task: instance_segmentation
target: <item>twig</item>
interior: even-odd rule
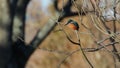
[[[38,49],[49,52],[61,54],[69,55],[71,53],[68,52],[56,50],[54,50],[43,48],[38,47]]]
[[[96,48],[90,48],[91,49],[87,51],[89,52],[92,52],[100,50],[100,49],[104,48],[113,44],[119,44],[119,42],[113,42],[108,44],[102,45],[100,43],[100,46]],[[89,49],[89,48],[85,48],[88,49]],[[99,45],[99,44],[98,43],[98,45]]]
[[[70,39],[69,37],[60,24],[61,23],[56,23],[60,26],[60,30],[62,30],[66,36],[69,41],[75,44],[79,45],[80,49],[81,52],[82,50],[82,53],[88,63],[91,67],[92,68],[93,68],[92,64],[90,62],[87,58],[85,54],[84,55],[84,50],[83,52],[80,42],[80,40],[77,32],[76,34],[78,39],[78,43],[75,42]]]
[[[77,30],[75,30],[76,35],[79,43],[80,50],[85,60],[87,61],[91,68],[93,68],[93,66],[90,61],[89,61],[87,57],[82,49],[82,47],[80,43],[81,43],[80,40],[80,38]]]
[[[110,40],[109,38],[110,42],[115,42],[115,39],[113,37],[114,35],[115,32],[116,34],[116,26],[114,21],[113,24],[113,33],[110,31],[110,27],[109,29],[108,26],[105,24],[107,23],[101,20],[104,26],[105,27],[108,34],[111,35],[113,34],[113,35],[113,36],[110,36]],[[114,50],[112,51],[117,52],[117,50],[114,43],[113,45],[112,43],[113,49]],[[115,54],[119,61],[120,61],[120,56],[117,54]]]
[[[72,52],[68,55],[58,64],[57,68],[60,68],[61,64],[65,62],[66,59],[72,55],[80,50],[79,48],[78,50],[76,50]]]

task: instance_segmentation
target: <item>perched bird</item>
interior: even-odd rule
[[[78,32],[79,27],[78,23],[76,21],[69,19],[71,20],[67,20],[69,21],[64,25],[66,25],[70,28],[74,30],[77,30]]]

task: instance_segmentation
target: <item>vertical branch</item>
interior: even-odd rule
[[[82,48],[79,35],[77,30],[75,30],[76,35],[79,43],[80,50],[85,60],[87,61],[91,68],[94,68],[90,61],[89,61]]]
[[[110,28],[106,25],[106,21],[105,23],[100,17],[100,19],[102,22],[106,30],[109,35],[112,35],[112,32],[111,33]],[[118,52],[115,46],[115,44],[112,44],[113,50],[113,52]],[[113,32],[116,32],[116,27],[115,22],[113,22],[113,26],[114,30],[113,28],[114,31]],[[110,43],[115,42],[114,38],[112,37],[110,37],[110,42],[112,42]],[[114,53],[118,59],[120,62],[120,56],[119,55]]]
[[[56,11],[56,16],[54,16],[50,18],[55,18],[56,16],[59,16],[58,18],[56,18],[56,21],[50,21],[50,19],[42,29],[38,31],[37,35],[35,36],[35,38],[31,41],[31,43],[29,44],[32,47],[36,48],[48,35],[56,25],[56,22],[60,22],[62,19],[69,15],[68,14],[71,14],[70,8],[71,8],[72,5],[71,0],[68,1],[68,3],[62,9],[63,14],[60,13],[61,13]],[[55,2],[55,4],[57,3]],[[63,9],[65,10],[63,11]],[[59,15],[60,15],[60,16]]]
[[[23,41],[25,38],[25,31],[24,33],[25,29],[25,19],[26,9],[28,4],[30,0],[13,0],[11,1],[9,0],[9,3],[11,11],[11,15],[12,21],[10,21],[14,24],[13,25],[12,31],[13,29],[12,34],[12,38],[13,44],[12,42],[13,47],[12,45],[13,49],[13,55],[12,60],[15,64],[16,62],[17,68],[24,68],[26,64],[26,63],[30,56],[28,57],[25,56],[25,52],[24,52],[26,49],[25,42]]]
[[[114,3],[113,3],[114,20],[113,20],[113,37],[116,32],[116,21],[115,20],[116,20],[116,12],[115,9],[116,9],[116,6],[115,6],[116,5],[116,0],[114,0]],[[117,48],[115,47],[115,44],[112,45],[113,46],[113,52],[116,56],[120,62],[120,55],[119,54],[115,54],[115,53],[117,53],[118,51],[117,51]],[[115,42],[115,39],[111,37],[110,39],[111,42]],[[109,34],[112,34],[110,31]],[[114,53],[114,52],[116,52]]]
[[[13,23],[10,21],[12,21],[11,18],[11,13],[10,15],[11,12],[8,4],[8,0],[0,0],[0,68],[7,68],[10,63],[9,61],[11,60],[12,56],[12,31]]]

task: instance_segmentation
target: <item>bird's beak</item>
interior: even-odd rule
[[[67,24],[66,22],[64,26],[68,25],[68,21]]]
[[[63,25],[66,26],[68,24]]]
[[[74,21],[70,19],[69,21],[68,19],[68,21],[64,26],[68,25],[71,21],[72,22]]]

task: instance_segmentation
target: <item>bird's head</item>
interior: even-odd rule
[[[72,18],[71,20],[70,18],[67,23],[64,25],[68,25],[68,24],[73,22]]]
[[[69,19],[67,23],[64,25],[69,25],[67,26],[73,29],[76,30],[80,29],[79,28],[79,26],[77,22],[71,19]]]

